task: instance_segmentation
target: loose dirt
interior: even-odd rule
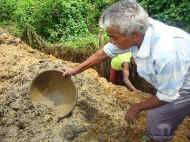
[[[72,77],[72,79],[78,91],[78,101],[76,106],[72,113],[65,118],[58,121],[53,114],[51,108],[49,108],[45,105],[33,105],[31,99],[29,91],[31,83],[35,76],[40,72],[51,69],[61,69],[65,67],[72,67],[77,65],[77,64],[61,60],[49,55],[44,54],[36,50],[31,48],[18,39],[5,32],[3,36],[1,31],[0,38],[0,141],[3,142],[52,142],[139,142],[146,142],[146,138],[144,134],[146,126],[146,113],[141,113],[135,125],[129,125],[124,119],[125,112],[129,109],[130,105],[145,99],[149,95],[144,93],[136,94],[129,91],[123,86],[117,86],[107,82],[104,78],[100,78],[95,70],[89,69],[82,73]],[[188,128],[190,128],[190,120],[186,119],[178,130],[173,142],[189,142],[184,135]]]

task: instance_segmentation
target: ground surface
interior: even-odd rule
[[[146,142],[144,135],[145,127],[146,124],[145,113],[141,114],[135,126],[128,125],[124,120],[124,114],[132,104],[146,98],[141,95],[130,92],[124,87],[114,85],[99,77],[94,70],[90,69],[72,78],[78,90],[78,101],[76,106],[71,115],[63,119],[58,122],[47,106],[41,105],[34,106],[31,101],[29,91],[32,80],[41,71],[49,69],[61,69],[66,66],[75,66],[76,64],[57,59],[52,56],[46,55],[36,50],[30,48],[19,40],[7,34],[1,34],[0,37],[0,142],[40,142],[38,141],[47,142],[47,141],[54,142],[133,142],[137,141]],[[184,135],[184,134],[190,126],[190,120],[185,120],[182,126],[181,125],[173,142],[188,142]]]

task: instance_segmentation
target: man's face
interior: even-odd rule
[[[123,49],[127,49],[134,45],[135,44],[134,39],[134,38],[133,34],[129,36],[122,34],[121,34],[117,28],[115,28],[111,27],[107,29],[108,36],[110,37],[110,42],[115,45],[119,48]]]

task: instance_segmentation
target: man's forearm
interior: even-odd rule
[[[96,64],[100,63],[109,58],[104,52],[103,50],[100,50],[98,51],[92,55],[88,58],[82,63],[75,68],[77,73],[79,73],[83,71]]]
[[[150,98],[142,102],[138,103],[138,104],[140,111],[142,111],[154,108],[158,107],[162,105],[166,104],[166,102],[161,101],[155,96],[151,96]]]

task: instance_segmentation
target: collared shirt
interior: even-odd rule
[[[150,83],[158,90],[156,94],[159,99],[163,101],[170,102],[178,98],[180,95],[179,93],[180,89],[190,89],[190,35],[184,31],[178,28],[172,27],[150,18],[149,21],[150,25],[147,30],[145,34],[144,39],[139,49],[135,45],[128,50],[124,50],[117,48],[114,44],[109,43],[104,46],[104,51],[108,56],[113,57],[118,54],[129,51],[130,50],[137,65],[137,70],[138,74],[144,78]]]

